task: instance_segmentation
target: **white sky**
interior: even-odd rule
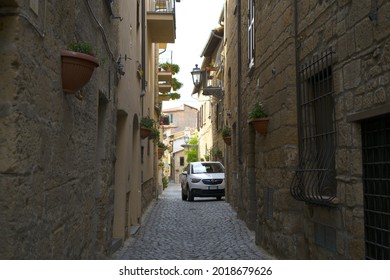
[[[182,0],[176,4],[176,37],[175,44],[168,44],[168,50],[173,50],[172,58],[172,62],[180,66],[180,72],[174,76],[185,85],[177,92],[181,94],[181,99],[178,101],[163,102],[163,109],[168,108],[175,107],[185,103],[194,107],[198,107],[195,99],[191,97],[193,86],[192,77],[190,73],[197,63],[200,66],[203,59],[200,56],[210,36],[211,30],[219,26],[219,19],[223,8],[224,0]]]

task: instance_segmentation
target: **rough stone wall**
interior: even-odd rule
[[[388,16],[390,11],[390,3],[386,1],[346,1],[323,1],[323,3],[301,3],[299,9],[299,27],[302,40],[301,57],[301,62],[330,47],[334,49],[336,57],[333,67],[333,74],[335,93],[337,143],[336,154],[337,190],[338,208],[333,210],[327,210],[316,207],[307,207],[306,224],[306,232],[311,258],[364,259],[364,220],[362,170],[361,139],[360,124],[348,122],[349,115],[373,109],[389,103],[390,88],[389,83],[390,69],[389,64],[390,20]],[[336,250],[335,254],[315,245],[313,230],[313,223],[322,223],[336,230]],[[375,7],[373,2],[377,2],[377,22],[373,21],[370,16]]]
[[[314,56],[332,47],[335,52],[335,60],[332,65],[336,118],[337,140],[336,155],[337,205],[333,208],[311,205],[294,200],[290,193],[290,187],[298,159],[298,132],[297,128],[295,39],[294,24],[295,1],[256,1],[256,52],[254,69],[249,71],[247,64],[247,1],[241,1],[241,35],[237,30],[238,10],[235,1],[227,1],[225,33],[226,46],[225,81],[225,110],[231,111],[231,117],[228,121],[233,130],[232,146],[228,148],[227,178],[228,182],[228,200],[237,210],[239,215],[251,227],[255,226],[257,242],[272,254],[280,258],[305,259],[364,259],[364,222],[360,124],[347,121],[351,115],[389,104],[389,41],[389,20],[390,2],[378,0],[378,20],[376,25],[369,17],[375,1],[346,1],[298,1],[299,64],[311,60]],[[270,117],[267,136],[258,135],[247,122],[247,115],[255,100],[261,101]],[[316,225],[323,225],[335,231],[335,251],[320,246],[316,237]],[[237,35],[241,43],[241,82],[237,71],[238,52]]]
[[[291,196],[289,189],[296,164],[297,148],[297,132],[295,70],[295,47],[293,23],[293,1],[266,1],[261,3],[256,2],[255,25],[256,38],[255,67],[252,72],[244,83],[243,102],[243,115],[247,116],[252,107],[255,100],[261,101],[269,117],[268,132],[264,137],[253,130],[251,126],[247,125],[246,139],[248,144],[244,146],[244,154],[248,154],[248,190],[251,189],[252,183],[256,185],[255,191],[257,198],[256,221],[247,221],[256,224],[256,241],[272,254],[284,258],[302,258],[306,256],[300,213],[301,207]],[[250,181],[252,176],[256,177]]]
[[[295,90],[295,50],[292,24],[293,16],[291,1],[268,1],[256,2],[255,29],[256,38],[255,67],[250,70],[247,63],[247,32],[248,28],[247,17],[247,1],[241,1],[241,34],[237,34],[238,9],[235,10],[235,1],[228,1],[227,20],[225,32],[226,38],[225,93],[225,110],[231,112],[232,117],[228,119],[233,129],[232,146],[228,148],[227,165],[229,176],[228,200],[237,210],[240,217],[246,221],[248,227],[255,230],[257,243],[278,257],[301,258],[306,255],[303,235],[298,216],[300,205],[294,201],[289,192],[297,151],[296,107]],[[248,122],[248,114],[255,101],[261,101],[270,117],[268,132],[266,136],[260,136]],[[241,61],[242,75],[241,82],[237,80],[237,36],[241,40]],[[239,109],[238,102],[239,97],[241,105]]]
[[[0,206],[1,211],[0,230],[0,259],[82,259],[105,258],[111,241],[113,186],[112,163],[114,159],[112,145],[114,137],[115,109],[113,89],[114,81],[112,60],[96,23],[89,12],[85,1],[48,1],[46,14],[41,0],[37,16],[31,9],[27,1],[14,1],[19,5],[18,9],[8,6],[9,1],[0,3],[0,60],[3,70],[0,79],[1,100],[0,105],[0,185],[1,189]],[[86,40],[96,47],[100,64],[89,83],[82,89],[80,100],[73,94],[64,94],[61,82],[61,63],[60,50],[76,39]],[[115,51],[116,30],[115,23],[110,22],[110,17],[105,1],[92,4],[92,10],[104,28],[113,51]],[[98,109],[99,99],[107,103],[105,117],[104,142],[99,144],[104,148],[100,165],[98,159]]]

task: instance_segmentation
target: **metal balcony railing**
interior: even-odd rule
[[[149,11],[147,12],[162,13],[174,13],[175,11],[175,0],[149,0]]]

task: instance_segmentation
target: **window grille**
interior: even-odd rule
[[[248,67],[251,68],[254,66],[255,52],[255,0],[248,0]]]
[[[377,118],[369,119],[362,122],[363,181],[364,197],[364,205],[365,243],[366,259],[390,259],[390,114]]]
[[[332,72],[332,62],[333,50],[326,51],[319,57],[315,57],[307,63],[301,65],[299,72],[299,84],[297,89],[299,140],[299,162],[291,187],[291,193],[294,198],[298,200],[316,204],[331,205],[331,201],[336,197],[335,149],[336,145],[335,113],[334,106]]]

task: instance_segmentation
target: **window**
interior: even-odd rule
[[[169,122],[172,123],[173,123],[173,114],[170,114],[169,117]]]
[[[250,69],[254,66],[255,52],[255,0],[248,0],[248,68]]]
[[[335,160],[336,138],[332,70],[332,50],[328,50],[319,57],[316,57],[311,61],[301,66],[299,73],[300,84],[297,89],[298,93],[297,101],[300,109],[298,111],[299,135],[299,163],[291,187],[291,193],[295,199],[311,203],[330,205],[332,200],[336,197],[336,183]]]
[[[184,166],[184,157],[180,157],[180,166]]]

